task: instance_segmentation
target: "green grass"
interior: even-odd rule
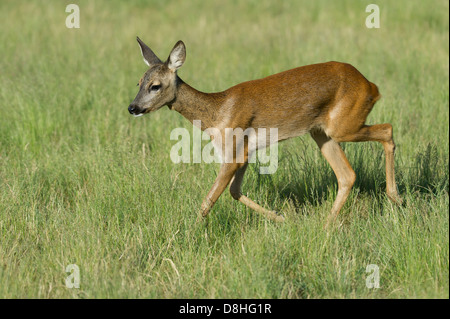
[[[381,29],[367,29],[365,6],[374,1],[152,1],[77,1],[81,11],[81,29],[67,29],[65,7],[71,1],[0,1],[0,298],[449,298],[449,48],[448,1],[377,1],[381,14]],[[129,116],[126,108],[137,92],[136,84],[145,70],[135,38],[138,34],[163,60],[177,40],[182,39],[187,45],[187,61],[178,74],[190,85],[207,92],[219,91],[245,80],[254,79],[302,65],[333,60],[351,63],[380,88],[383,96],[369,116],[368,123],[392,123],[397,144],[396,175],[404,206],[394,206],[385,196],[384,154],[381,145],[368,143],[344,144],[345,151],[357,174],[357,182],[339,218],[340,226],[326,233],[322,228],[337,192],[336,177],[308,135],[279,144],[279,169],[275,175],[258,175],[258,164],[250,165],[242,190],[258,203],[283,212],[288,220],[282,225],[265,220],[224,193],[213,208],[207,223],[195,223],[197,212],[218,171],[218,164],[173,164],[170,159],[170,131],[177,127],[193,128],[180,115],[165,108],[141,119]],[[80,289],[67,289],[65,267],[77,263],[81,272]],[[366,288],[366,266],[375,263],[380,269],[380,289]]]

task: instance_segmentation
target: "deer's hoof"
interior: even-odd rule
[[[392,202],[400,206],[403,204],[403,200],[402,199],[397,193],[391,194],[388,193],[387,196]]]
[[[276,222],[283,222],[285,221],[285,217],[278,212],[274,211],[274,213],[273,211],[274,215],[272,219],[273,220]]]

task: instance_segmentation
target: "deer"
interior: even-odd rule
[[[216,126],[224,136],[224,128],[256,128],[278,128],[277,142],[309,133],[312,138],[331,167],[337,179],[338,191],[324,227],[334,222],[345,203],[356,180],[356,175],[340,145],[343,142],[377,141],[385,148],[386,192],[389,199],[398,204],[402,202],[396,186],[394,168],[394,158],[395,144],[393,138],[393,126],[388,123],[384,124],[366,125],[366,118],[381,95],[376,85],[368,80],[351,64],[332,61],[298,67],[259,79],[243,82],[221,92],[205,93],[197,90],[186,83],[177,75],[177,70],[184,64],[186,57],[186,46],[181,40],[175,44],[166,61],[161,61],[156,55],[138,36],[137,39],[141,53],[148,69],[139,81],[139,91],[128,108],[129,113],[135,116],[139,116],[156,111],[164,106],[176,111],[192,123],[196,120],[201,120],[201,131]],[[249,152],[247,139],[243,147],[244,161],[223,162],[220,166],[219,172],[198,213],[198,219],[202,220],[206,217],[217,200],[228,186],[232,197],[258,213],[273,221],[280,222],[284,221],[284,216],[275,211],[266,209],[241,193],[241,186],[248,164]]]

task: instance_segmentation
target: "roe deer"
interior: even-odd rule
[[[193,88],[181,80],[177,75],[177,70],[185,63],[186,51],[183,41],[176,42],[166,62],[162,62],[147,45],[137,38],[144,61],[149,67],[139,82],[139,91],[135,99],[128,107],[129,113],[138,116],[157,110],[166,105],[171,109],[175,110],[191,122],[201,120],[201,130],[213,127],[219,128],[223,136],[225,128],[256,128],[278,128],[278,141],[309,133],[312,137],[331,166],[337,178],[338,184],[338,192],[326,225],[335,219],[345,202],[355,181],[355,174],[339,144],[343,142],[377,141],[383,145],[386,157],[386,185],[388,197],[395,202],[401,203],[396,186],[394,172],[394,151],[393,130],[391,124],[365,125],[366,118],[376,102],[381,96],[376,85],[370,82],[355,68],[347,63],[331,62],[302,66],[260,79],[241,83],[219,93],[203,93]],[[275,221],[283,221],[284,217],[262,207],[241,193],[241,185],[248,163],[248,144],[246,140],[243,150],[245,158],[244,162],[222,163],[217,178],[202,204],[199,217],[205,217],[231,181],[230,190],[232,197],[258,212]]]

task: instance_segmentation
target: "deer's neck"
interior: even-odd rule
[[[174,101],[169,106],[178,112],[192,123],[195,120],[200,120],[202,125],[201,129],[204,130],[211,127],[218,127],[220,120],[218,117],[220,108],[225,100],[226,94],[222,92],[218,93],[207,93],[201,92],[193,88],[178,78],[178,86],[177,95]]]

